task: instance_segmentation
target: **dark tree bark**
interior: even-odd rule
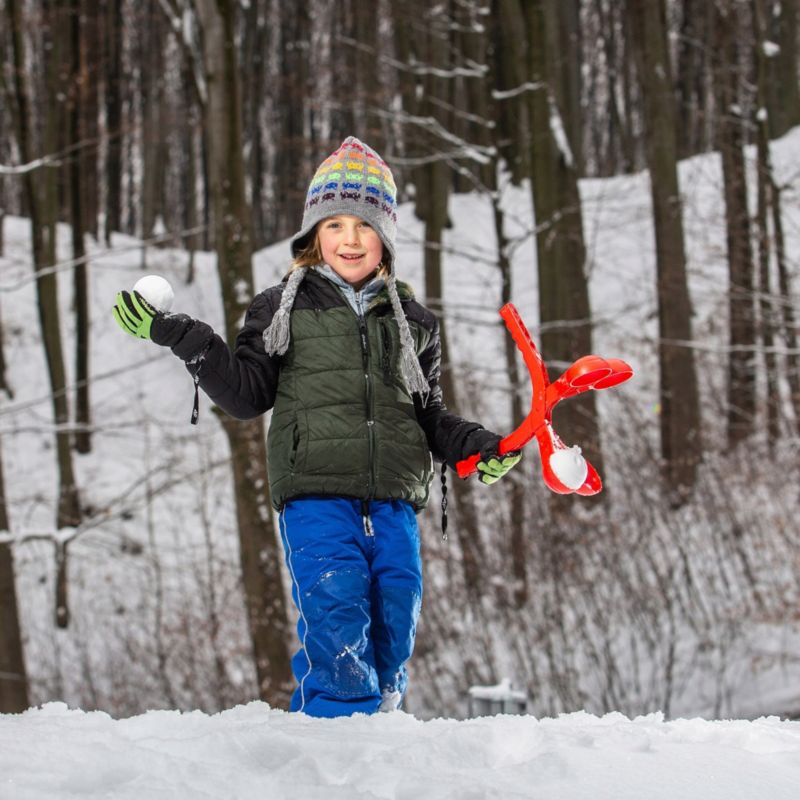
[[[513,584],[512,595],[516,606],[520,608],[527,602],[529,595],[527,541],[528,526],[525,511],[525,487],[521,474],[513,474],[508,477],[510,481],[509,546]],[[526,414],[521,397],[521,391],[528,388],[528,382],[519,369],[516,346],[511,336],[505,335],[505,356],[511,388],[510,413],[515,424],[524,419]],[[501,307],[512,301],[511,266],[508,254],[508,241],[504,233],[504,214],[498,202],[494,201],[493,206],[498,255],[498,265],[502,274]]]
[[[765,18],[765,29],[771,49],[767,63],[767,93],[772,135],[777,138],[787,132],[791,127],[800,123],[800,90],[798,83],[798,0],[768,0]],[[776,45],[778,50],[774,52]]]
[[[744,138],[743,121],[738,110],[741,106],[738,41],[741,35],[735,3],[730,0],[716,0],[713,4],[713,29],[715,33],[713,51],[713,68],[717,115],[716,121],[718,146],[721,154],[724,190],[729,274],[729,342],[727,388],[727,431],[729,446],[735,446],[754,432],[756,408],[755,331],[753,284],[753,267],[744,154]]]
[[[88,164],[95,163],[93,159],[81,158],[82,124],[85,117],[84,100],[87,94],[84,84],[88,82],[88,71],[83,63],[87,52],[86,32],[82,30],[82,0],[71,0],[69,9],[70,69],[70,90],[68,104],[68,145],[75,149],[69,162],[70,210],[74,266],[74,302],[76,318],[76,368],[75,413],[76,423],[75,446],[78,453],[88,453],[91,449],[91,421],[89,363],[89,321],[88,268],[84,243],[86,216],[86,200],[88,196],[85,185],[90,178],[86,171]]]
[[[382,154],[386,144],[382,114],[386,113],[391,99],[383,95],[383,88],[379,82],[380,57],[379,30],[379,15],[376,11],[365,14],[362,0],[341,0],[333,6],[327,18],[331,29],[332,58],[336,68],[332,94],[327,100],[330,105],[330,136],[336,143],[351,135],[359,137]]]
[[[56,217],[57,211],[55,170],[46,167],[35,171],[26,172],[23,177],[23,187],[30,213],[33,259],[36,273],[37,303],[51,390],[56,431],[56,443],[59,478],[58,503],[55,523],[58,529],[77,525],[81,519],[78,489],[75,481],[68,429],[69,422],[66,381],[60,331],[56,276],[50,269],[56,262]],[[46,65],[46,82],[49,96],[43,100],[44,116],[40,146],[36,148],[32,131],[30,101],[26,82],[25,27],[19,0],[6,0],[12,33],[13,91],[16,103],[15,112],[18,150],[23,164],[33,160],[37,149],[41,154],[54,153],[55,132],[62,121],[56,95],[57,78],[55,71],[59,62],[58,45],[61,37],[57,35],[59,21],[54,7],[48,3],[42,13],[41,24],[49,59]],[[66,617],[61,612],[56,616],[60,625],[66,625]]]
[[[709,122],[708,118],[710,94],[708,90],[710,73],[711,39],[714,30],[711,17],[715,4],[706,0],[681,0],[681,20],[677,70],[678,124],[678,158],[685,158],[708,150],[710,143],[708,139]]]
[[[488,36],[494,44],[490,49],[491,80],[482,82],[484,97],[482,106],[483,118],[495,121],[494,141],[490,138],[487,144],[494,144],[499,155],[487,168],[487,186],[491,193],[499,269],[502,277],[500,307],[512,300],[512,277],[509,244],[505,231],[504,214],[497,191],[497,169],[499,156],[520,166],[528,164],[527,148],[523,146],[527,131],[527,113],[522,114],[519,129],[508,111],[513,108],[527,112],[527,99],[524,94],[513,98],[498,98],[490,102],[491,89],[505,90],[518,88],[525,77],[525,51],[514,34],[522,25],[523,19],[521,9],[516,1],[501,0],[496,6]],[[523,607],[529,597],[525,499],[526,495],[523,481],[519,475],[512,475],[510,480],[509,551],[513,581],[512,597],[517,608]],[[512,338],[505,335],[505,360],[511,388],[510,401],[510,417],[515,424],[526,416],[520,392],[528,388],[519,368],[516,346]],[[512,131],[515,139],[504,148],[502,143]]]
[[[99,157],[99,138],[100,79],[104,36],[104,15],[102,5],[95,0],[80,0],[80,41],[78,90],[80,94],[80,133],[82,145],[79,151],[82,176],[82,201],[84,230],[89,233],[97,240],[100,196]]]
[[[657,293],[659,328],[660,416],[661,447],[664,475],[674,504],[683,504],[695,482],[697,466],[702,456],[699,401],[694,356],[689,344],[692,340],[691,311],[687,280],[681,200],[678,183],[675,107],[667,40],[663,0],[627,0],[627,9],[631,21],[632,37],[631,41],[641,85],[646,155],[649,169],[656,241]]]
[[[593,0],[605,58],[605,68],[602,75],[608,83],[607,130],[604,140],[602,128],[602,118],[593,120],[591,124],[595,138],[594,154],[596,161],[594,174],[605,176],[631,172],[635,168],[636,152],[634,137],[631,127],[631,115],[628,66],[630,60],[624,33],[624,10],[612,0]],[[594,74],[604,68],[593,62],[590,66]]]
[[[754,125],[757,135],[757,186],[756,241],[758,261],[759,330],[763,347],[766,387],[766,421],[767,437],[770,449],[776,444],[780,434],[780,403],[778,366],[775,353],[776,315],[770,270],[770,245],[769,222],[772,186],[772,174],[769,143],[770,139],[769,115],[761,110],[767,110],[766,59],[763,46],[764,30],[764,0],[752,0],[751,9],[753,24],[753,60],[756,76],[756,111]]]
[[[790,398],[794,412],[796,426],[800,427],[800,351],[798,347],[797,327],[791,283],[787,261],[783,225],[781,189],[773,179],[771,183],[772,217],[775,236],[775,247],[778,275],[779,302],[781,310],[782,333],[787,346],[787,380],[790,390]]]
[[[592,352],[592,326],[586,273],[586,253],[577,173],[573,156],[560,127],[556,85],[559,79],[552,70],[553,56],[551,44],[547,38],[546,17],[554,12],[553,0],[533,0],[524,4],[528,49],[528,75],[543,86],[529,95],[532,192],[535,215],[540,318],[543,328],[541,339],[543,356],[550,365],[551,378],[555,378],[574,358]],[[556,410],[554,418],[558,428],[572,441],[579,442],[590,461],[602,472],[602,454],[594,393],[587,392]]]
[[[787,380],[796,426],[800,427],[800,353],[798,349],[797,324],[785,243],[782,209],[782,188],[776,182],[768,164],[767,170],[771,203],[771,213],[774,236],[774,248],[778,274],[778,303],[780,307],[780,315],[774,313],[769,318],[780,329],[788,351],[786,359]],[[775,66],[770,72],[770,63],[764,64],[766,54],[762,45],[759,52],[760,66],[766,77],[767,87],[774,89],[774,79],[787,90],[787,115],[781,118],[781,110],[772,106],[763,122],[766,127],[767,136],[779,135],[782,126],[792,124],[794,101],[791,95],[797,91],[796,78],[796,36],[797,0],[786,3],[777,8],[775,3],[768,0],[761,0],[756,9],[757,33],[766,30],[766,16],[770,12],[780,11],[781,29],[785,31],[784,24],[791,31],[790,40],[781,45],[782,56],[788,59],[789,66],[784,65],[778,70],[779,78],[775,79]],[[768,144],[763,148],[768,157]]]
[[[547,39],[550,44],[550,80],[573,157],[573,167],[578,176],[584,175],[583,144],[583,114],[581,104],[583,89],[583,53],[580,17],[581,0],[553,0],[546,6],[545,25]]]
[[[493,23],[491,27],[495,83],[494,87],[500,95],[496,105],[496,147],[510,169],[513,183],[518,186],[525,177],[530,177],[529,148],[526,144],[528,133],[528,102],[527,91],[522,88],[527,79],[526,56],[524,42],[519,35],[519,31],[524,29],[524,20],[519,0],[493,0]]]
[[[182,76],[184,117],[181,124],[181,134],[183,145],[180,174],[181,194],[183,199],[181,223],[184,231],[183,244],[188,253],[188,263],[186,283],[191,284],[194,279],[194,252],[202,247],[203,236],[196,230],[199,225],[197,187],[197,165],[196,142],[198,130],[198,111],[190,67],[185,58],[182,67]]]
[[[269,61],[268,29],[264,2],[254,2],[244,10],[243,55],[242,63],[250,64],[250,69],[243,71],[243,111],[245,123],[245,139],[247,143],[250,205],[252,212],[253,246],[258,249],[270,243],[265,234],[269,212],[264,202],[265,172],[264,147],[262,114],[263,100],[270,79],[267,73]]]
[[[2,321],[2,313],[0,313],[0,390],[6,393],[9,397],[13,397],[13,392],[10,385],[7,374],[7,366],[5,356],[5,346],[4,331]],[[0,258],[3,255],[2,250],[0,250]],[[0,312],[2,312],[2,305],[0,305]]]
[[[123,20],[122,8],[124,0],[106,0],[106,73],[104,97],[105,101],[106,160],[105,167],[106,192],[105,197],[106,216],[105,225],[105,240],[107,245],[111,245],[111,231],[122,231],[122,212],[123,140],[122,117],[123,93],[122,43]]]
[[[194,0],[203,39],[203,58],[208,95],[204,113],[204,125],[208,139],[208,161],[219,275],[222,289],[227,339],[233,342],[246,308],[253,296],[252,257],[250,213],[245,194],[245,172],[242,148],[242,121],[240,76],[235,35],[238,4],[235,0]],[[224,419],[223,426],[230,442],[245,598],[253,645],[260,697],[272,705],[286,708],[292,691],[289,649],[289,627],[280,569],[281,549],[278,545],[270,508],[263,418],[245,423]]]
[[[463,69],[463,75],[458,77],[454,83],[453,102],[454,132],[478,152],[486,154],[491,153],[492,133],[490,103],[490,92],[496,81],[491,73],[489,48],[491,34],[486,28],[484,16],[478,2],[470,4],[455,5],[455,20],[454,53]],[[462,177],[463,191],[491,191],[495,188],[497,163],[495,159],[487,156],[473,157],[459,165],[458,174]],[[478,66],[487,68],[483,73]]]
[[[141,97],[142,130],[141,143],[142,172],[141,195],[141,236],[145,241],[153,235],[158,217],[164,220],[164,184],[166,168],[166,136],[163,128],[167,121],[163,118],[164,26],[161,12],[156,6],[155,0],[146,0],[139,6],[143,27],[139,35],[143,37],[140,89]]]
[[[28,687],[21,630],[18,613],[12,548],[9,542],[0,541],[0,713],[20,713],[29,707]],[[6,502],[2,454],[0,450],[0,536],[9,532],[10,528]]]
[[[308,176],[312,174],[317,165],[311,156],[317,154],[315,143],[306,132],[311,82],[308,54],[311,46],[311,24],[308,0],[302,0],[289,8],[278,4],[279,25],[276,31],[279,64],[273,133],[277,144],[274,159],[270,166],[275,188],[272,194],[276,202],[269,215],[270,224],[266,229],[267,242],[290,236],[295,233],[302,215],[308,184]],[[342,140],[321,143],[321,149],[327,154]]]

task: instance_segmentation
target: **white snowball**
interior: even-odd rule
[[[580,447],[574,447],[556,450],[549,458],[550,467],[562,484],[573,490],[577,490],[584,482],[588,474],[588,468],[586,460],[582,456]]]
[[[133,288],[137,292],[143,296],[147,301],[157,309],[163,312],[167,312],[171,309],[174,298],[174,292],[169,282],[161,276],[155,275],[149,275],[141,278],[137,281]]]

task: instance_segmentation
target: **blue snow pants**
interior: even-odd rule
[[[293,587],[292,596],[299,613],[298,630],[300,646],[291,663],[298,684],[289,709],[320,717],[334,717],[376,712],[383,692],[405,692],[407,681],[406,663],[412,654],[422,594],[419,530],[412,505],[403,501],[370,501],[362,506],[362,501],[345,498],[312,496],[287,502],[280,514],[281,535]],[[367,510],[370,525],[366,523],[362,511]]]

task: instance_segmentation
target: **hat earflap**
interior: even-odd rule
[[[283,290],[280,305],[273,317],[271,324],[263,332],[264,347],[268,355],[283,355],[288,349],[290,341],[290,315],[300,284],[308,271],[308,267],[298,267],[292,271]]]
[[[386,280],[386,287],[398,327],[401,341],[401,352],[400,367],[402,376],[409,393],[417,393],[420,397],[424,408],[430,389],[419,362],[408,322],[406,317],[397,291],[395,274],[393,270]]]

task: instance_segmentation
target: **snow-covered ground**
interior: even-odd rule
[[[448,580],[458,572],[458,531],[442,546],[433,515],[422,518],[428,586],[421,631],[444,618],[449,639],[430,637],[412,661],[408,708],[415,714],[316,722],[253,704],[230,708],[256,695],[244,614],[226,438],[203,397],[199,427],[190,426],[191,379],[170,354],[120,334],[109,313],[115,293],[143,275],[139,242],[115,234],[112,249],[91,246],[93,452],[75,459],[81,490],[96,517],[69,545],[70,629],[55,629],[52,610],[55,567],[53,540],[76,532],[52,530],[56,482],[50,405],[31,274],[28,222],[6,217],[6,255],[0,262],[0,300],[12,399],[0,398],[0,428],[31,695],[36,704],[57,699],[124,717],[148,708],[231,709],[215,716],[162,710],[118,720],[52,703],[17,717],[0,717],[0,800],[83,797],[126,798],[372,797],[425,798],[796,798],[800,784],[800,724],[768,720],[728,722],[574,714],[548,719],[560,710],[613,708],[636,714],[666,709],[671,716],[751,716],[800,710],[796,472],[796,441],[763,463],[754,445],[752,470],[729,475],[715,505],[670,521],[650,516],[646,463],[624,463],[631,453],[608,437],[604,478],[613,498],[638,491],[631,506],[614,506],[609,533],[579,503],[574,510],[590,529],[550,574],[537,551],[541,527],[530,528],[533,599],[513,620],[474,617],[454,600]],[[606,432],[625,427],[652,447],[658,438],[655,273],[647,175],[582,182],[596,353],[628,359],[637,378],[598,401]],[[444,252],[445,308],[458,376],[467,382],[457,410],[503,432],[510,427],[492,213],[487,197],[454,196]],[[681,164],[689,269],[708,438],[712,443],[724,424],[713,403],[724,392],[726,275],[719,159],[709,154]],[[195,283],[185,285],[186,253],[168,248],[149,250],[147,270],[167,276],[176,289],[175,307],[221,328],[222,314],[214,255],[197,253]],[[529,192],[510,186],[503,194],[507,236],[516,237],[513,298],[533,335],[538,338],[537,286]],[[481,683],[510,674],[529,691],[533,716],[456,722],[431,717],[463,714],[467,666]],[[796,280],[800,246],[800,207],[795,168],[800,152],[800,128],[774,145],[774,161],[783,183],[787,246]],[[508,543],[499,536],[504,509],[496,508],[484,529],[488,607],[509,585]],[[422,289],[421,224],[404,204],[399,224],[400,277]],[[284,242],[255,254],[256,288],[273,285],[286,269],[288,249]],[[66,367],[73,376],[70,270],[59,275]],[[535,452],[522,463],[531,496],[541,489]],[[60,228],[59,258],[69,261],[69,231]]]
[[[0,717],[0,799],[5,800],[101,800],[278,800],[283,797],[298,800],[512,800],[524,798],[547,800],[796,800],[800,784],[800,723],[768,718],[749,721],[664,720],[658,713],[631,720],[617,713],[598,717],[581,712],[544,719],[516,715],[460,721],[439,719],[423,722],[403,713],[325,720],[277,711],[255,702],[211,716],[199,712],[155,711],[118,721],[101,712],[85,713],[55,702],[17,716]]]

